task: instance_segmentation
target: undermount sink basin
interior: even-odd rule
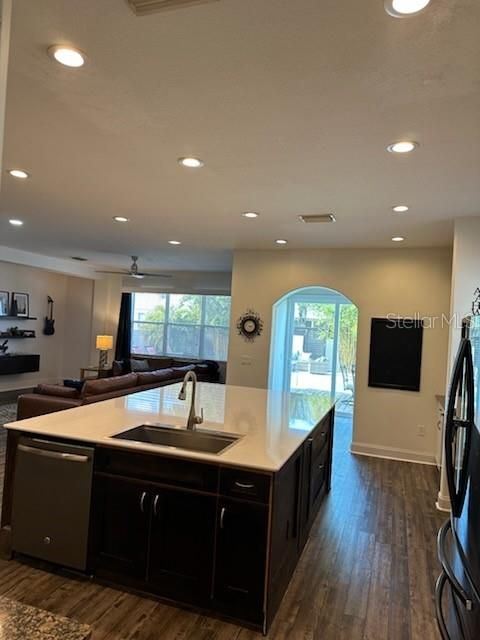
[[[218,454],[239,440],[239,436],[197,429],[193,431],[158,425],[150,425],[144,424],[112,436],[115,439],[119,439],[164,446],[178,448],[193,451],[207,453]]]

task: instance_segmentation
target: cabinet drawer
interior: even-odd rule
[[[218,483],[218,468],[211,465],[157,455],[138,453],[131,451],[124,451],[101,447],[97,449],[95,460],[95,470],[111,474],[125,476],[167,485],[199,490],[213,493],[217,493]]]
[[[312,436],[312,459],[315,459],[320,453],[328,441],[330,436],[331,430],[330,418],[328,416],[315,430]]]
[[[328,462],[328,448],[324,447],[321,453],[316,458],[312,460],[310,483],[310,504],[313,505],[317,499],[322,489],[326,479]]]
[[[245,470],[222,468],[220,472],[220,493],[225,496],[229,496],[251,500],[266,504],[269,502],[271,477],[268,475],[261,474]]]

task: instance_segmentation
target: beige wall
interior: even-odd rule
[[[354,447],[357,451],[415,460],[434,462],[436,437],[436,409],[435,394],[441,394],[445,388],[448,334],[448,326],[425,329],[424,336],[421,388],[420,393],[368,388],[368,371],[371,317],[386,317],[390,312],[402,316],[440,316],[449,312],[451,269],[451,251],[446,249],[396,249],[387,250],[237,251],[234,256],[232,280],[232,312],[227,383],[255,387],[267,387],[272,309],[272,305],[287,292],[306,286],[325,286],[339,291],[355,303],[359,310],[359,324],[354,432]],[[245,342],[236,332],[236,320],[249,307],[259,312],[264,322],[264,333],[252,343]],[[424,425],[427,433],[422,437],[418,435],[418,425]]]
[[[55,382],[63,378],[65,374],[78,376],[78,370],[88,359],[88,345],[90,338],[91,301],[93,286],[92,281],[51,272],[46,270],[4,262],[0,262],[0,290],[15,291],[29,293],[30,299],[30,314],[38,319],[30,321],[0,319],[0,331],[16,325],[20,328],[36,330],[37,338],[30,340],[9,340],[9,352],[40,353],[40,372],[13,376],[0,376],[0,391],[31,387],[40,382]],[[49,294],[54,300],[55,336],[43,336],[43,319],[47,312],[47,298]]]

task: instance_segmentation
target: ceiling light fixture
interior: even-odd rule
[[[259,214],[256,212],[250,211],[249,211],[242,213],[242,215],[243,217],[253,219],[259,217]]]
[[[124,223],[129,222],[130,220],[129,218],[122,216],[115,216],[114,215],[113,220],[117,222]]]
[[[27,179],[31,176],[25,171],[20,169],[12,169],[8,170],[9,175],[18,179]]]
[[[384,5],[388,14],[394,17],[401,18],[408,17],[412,15],[420,13],[422,11],[430,4],[431,0],[385,0]]]
[[[285,245],[289,242],[287,240],[283,239],[278,239],[274,242],[276,242],[276,244],[281,245]]]
[[[189,168],[199,168],[204,166],[204,162],[200,159],[195,157],[182,157],[178,159],[178,163],[183,166]]]
[[[417,142],[411,141],[399,141],[388,145],[387,150],[392,153],[402,154],[411,152],[415,150],[419,146]]]
[[[390,239],[394,242],[402,242],[406,239],[404,237],[400,236],[395,236]]]
[[[409,206],[405,205],[398,205],[393,207],[393,211],[397,213],[403,213],[408,211],[409,210]]]
[[[82,67],[85,63],[85,55],[79,50],[69,46],[63,45],[54,45],[48,48],[48,52],[51,57],[61,64],[68,67],[75,68]]]
[[[182,244],[181,241],[175,240],[170,240],[167,242],[171,245],[177,246]]]
[[[23,226],[23,221],[18,219],[10,219],[9,222],[12,226]]]

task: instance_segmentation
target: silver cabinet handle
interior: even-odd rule
[[[18,449],[26,453],[39,456],[62,460],[67,460],[73,462],[79,462],[84,463],[89,461],[89,457],[85,455],[74,454],[65,452],[42,449],[21,444],[19,444]]]
[[[236,486],[243,489],[254,489],[256,485],[252,484],[247,484],[236,481],[235,483],[235,487]]]
[[[158,503],[159,499],[159,496],[158,493],[155,497],[153,505],[153,512],[155,517],[157,517],[158,513],[157,512]]]
[[[144,513],[144,509],[145,501],[147,494],[144,490],[141,495],[140,502],[140,510],[143,514]]]
[[[226,509],[225,507],[222,507],[220,517],[220,528],[223,529],[224,529],[224,520]]]

